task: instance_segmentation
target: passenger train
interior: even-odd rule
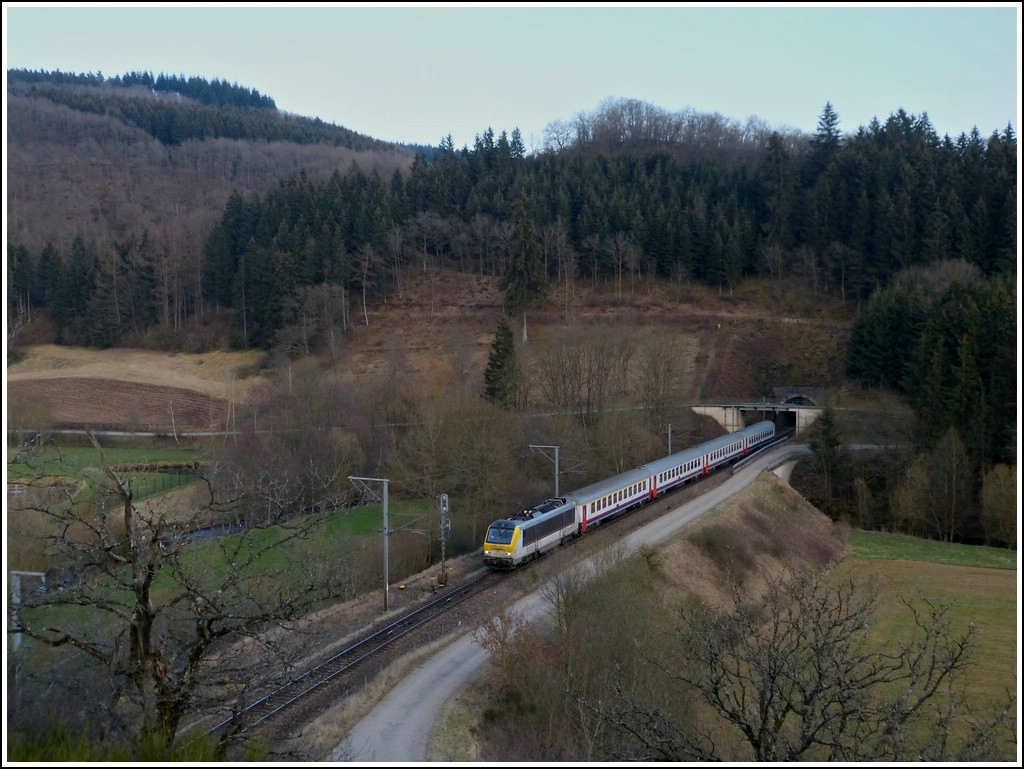
[[[773,441],[777,429],[772,421],[762,421],[732,433],[716,438],[589,485],[560,498],[553,498],[521,511],[509,518],[495,521],[488,528],[483,547],[484,563],[495,569],[513,569],[602,523],[628,510],[655,499],[687,482],[706,475],[717,467],[741,458]]]

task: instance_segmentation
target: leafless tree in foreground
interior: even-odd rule
[[[908,632],[888,646],[870,633],[879,604],[879,588],[837,580],[832,572],[797,571],[768,579],[763,595],[753,600],[734,588],[731,604],[722,611],[701,602],[681,612],[676,659],[649,658],[676,686],[683,684],[730,727],[698,729],[678,721],[651,700],[622,689],[615,710],[601,709],[614,725],[612,752],[633,760],[889,761],[1007,760],[1015,746],[1014,697],[1010,692],[1001,711],[985,714],[974,711],[962,687],[961,675],[968,665],[975,630],[973,625],[957,635],[950,626],[949,607],[924,600],[900,599],[909,616]]]
[[[281,521],[273,528],[249,528],[236,535],[199,540],[185,536],[159,512],[135,501],[130,475],[118,471],[103,457],[102,466],[108,483],[94,482],[91,502],[69,499],[41,510],[51,521],[45,545],[50,558],[75,577],[24,599],[8,629],[20,637],[38,673],[39,659],[51,659],[50,677],[44,669],[37,678],[52,691],[90,679],[91,692],[84,699],[58,698],[48,715],[65,713],[139,747],[162,743],[169,750],[185,738],[183,728],[202,714],[225,719],[254,700],[261,688],[295,663],[294,622],[339,593],[343,559],[310,536],[319,521],[312,515]],[[26,683],[22,689],[38,695],[44,690]]]

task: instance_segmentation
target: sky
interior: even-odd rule
[[[520,131],[527,150],[539,149],[548,124],[595,112],[606,99],[636,99],[669,112],[715,113],[743,125],[751,116],[773,128],[813,132],[827,102],[838,114],[840,131],[848,133],[902,109],[916,117],[926,113],[938,135],[956,137],[977,127],[983,136],[1020,124],[1020,4],[671,4],[458,3],[236,4],[110,4],[4,3],[4,68],[118,75],[137,71],[218,79],[260,91],[286,112],[320,119],[384,141],[435,146],[450,135],[456,147],[469,146],[486,131]]]

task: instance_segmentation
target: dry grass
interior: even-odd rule
[[[6,385],[10,422],[13,427],[38,427],[42,424],[118,427],[166,431],[226,429],[232,403],[244,403],[258,379],[246,375],[262,358],[259,352],[230,353],[220,352],[199,355],[160,353],[131,349],[98,350],[50,345],[27,347],[20,361],[8,367]]]
[[[114,348],[101,350],[53,345],[38,345],[26,349],[23,360],[7,368],[7,383],[60,379],[86,379],[115,380],[195,391],[211,398],[229,398],[244,399],[254,380],[243,378],[246,369],[258,364],[263,354],[258,351],[240,352],[215,352],[203,354],[161,353],[135,349]]]

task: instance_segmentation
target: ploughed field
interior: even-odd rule
[[[70,378],[8,382],[8,403],[19,404],[29,402],[48,413],[52,424],[70,428],[79,426],[162,432],[224,429],[227,415],[227,402],[187,389],[112,379]]]

